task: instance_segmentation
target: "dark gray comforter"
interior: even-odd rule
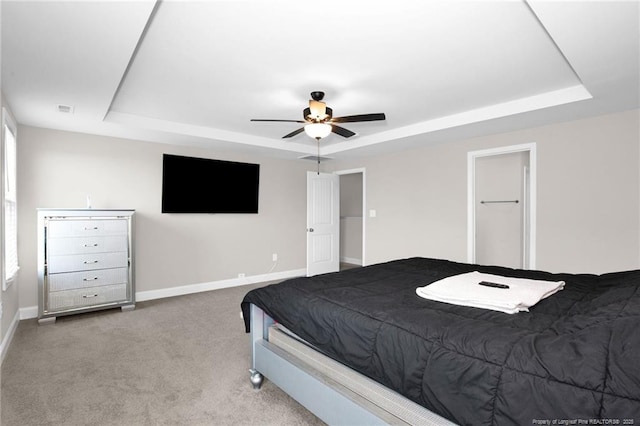
[[[560,274],[465,264],[436,259],[410,258],[337,273],[294,279],[248,292],[242,303],[247,332],[249,327],[249,304],[256,304],[276,320],[331,357],[396,391],[429,409],[457,423],[477,425],[538,424],[549,419],[549,424],[640,424],[640,270],[599,275],[577,274]],[[457,306],[421,299],[414,290],[444,277],[474,270],[507,276],[566,282],[565,289],[539,303],[526,312],[512,315],[475,308]]]

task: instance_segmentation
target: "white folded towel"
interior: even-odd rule
[[[421,297],[428,299],[457,305],[475,307],[499,311],[511,314],[526,310],[541,300],[563,289],[565,281],[547,281],[507,277],[482,273],[475,271],[473,272],[448,277],[430,284],[416,289],[416,293]],[[480,285],[480,282],[496,283],[509,288],[502,288]]]

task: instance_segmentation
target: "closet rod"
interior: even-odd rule
[[[515,199],[517,200],[500,200],[485,201],[483,200],[479,202],[482,204],[501,203],[519,203],[519,200]]]

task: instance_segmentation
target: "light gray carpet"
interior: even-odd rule
[[[321,421],[267,380],[260,391],[253,390],[249,382],[250,354],[249,339],[240,316],[240,302],[246,291],[263,285],[251,285],[147,302],[138,303],[134,312],[122,312],[118,309],[58,318],[54,325],[39,326],[36,320],[21,321],[2,367],[2,426],[30,425],[323,425]]]

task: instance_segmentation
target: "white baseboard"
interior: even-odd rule
[[[20,311],[16,311],[16,312],[8,329],[0,344],[0,365],[4,361],[7,351],[14,336],[16,330],[19,323],[20,317]]]
[[[362,266],[362,259],[359,259],[347,257],[341,257],[340,260],[340,262],[352,264]]]
[[[38,314],[38,306],[29,306],[31,307],[20,308],[19,310],[20,316],[20,320],[30,319],[35,318],[37,318]]]
[[[276,280],[291,278],[306,275],[306,269],[293,270],[264,274],[223,280],[210,282],[187,285],[155,290],[144,291],[136,293],[136,301],[144,301],[190,294],[226,288]]]
[[[236,278],[210,282],[179,286],[156,290],[152,290],[136,292],[136,301],[145,301],[178,296],[220,289],[270,281],[290,278],[302,276],[306,276],[306,269],[293,270],[250,276],[242,278]],[[38,314],[38,306],[24,307],[19,310],[20,315],[19,320],[37,318]]]

